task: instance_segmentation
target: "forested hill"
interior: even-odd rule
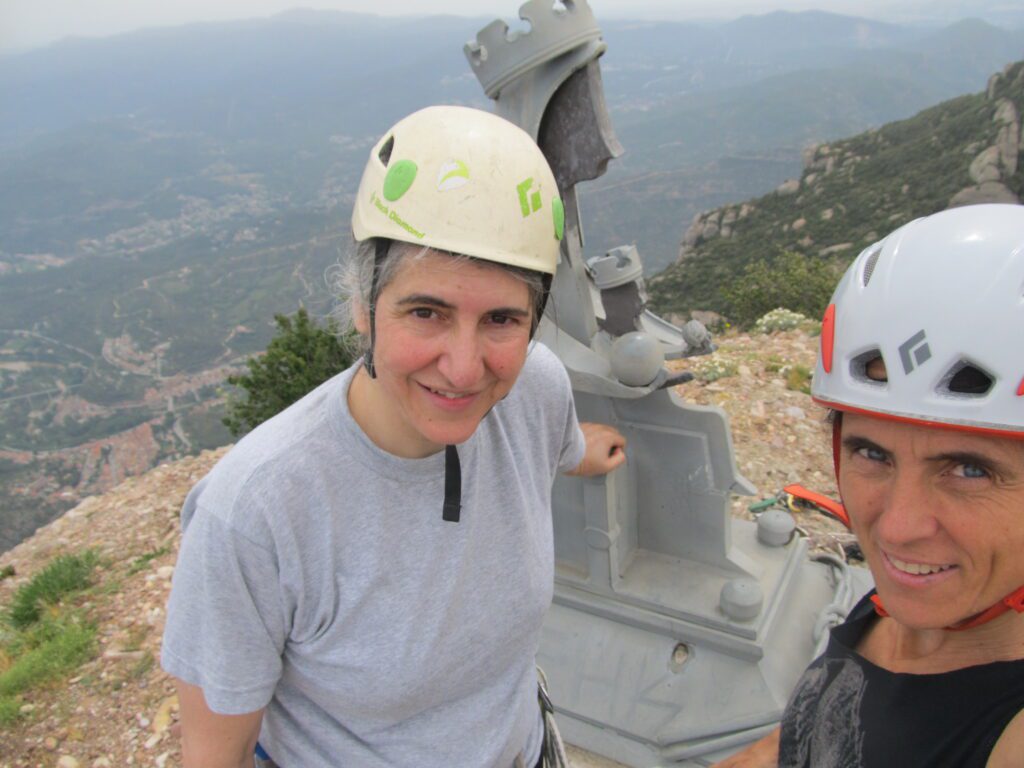
[[[904,222],[953,206],[985,202],[1020,202],[1024,192],[1024,169],[1020,156],[1022,141],[1020,116],[1024,108],[1024,62],[1016,62],[990,78],[985,92],[951,99],[909,118],[838,141],[806,149],[801,177],[785,182],[770,194],[743,203],[728,205],[697,215],[683,237],[678,262],[648,282],[653,304],[661,311],[683,313],[699,308],[730,315],[728,286],[748,265],[773,260],[788,250],[846,264],[864,248]]]

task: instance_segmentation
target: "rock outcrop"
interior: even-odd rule
[[[1020,154],[1024,144],[1020,114],[1024,107],[1024,63],[1015,63],[989,78],[985,93],[977,95],[990,122],[964,141],[962,148],[965,159],[961,176],[943,187],[949,190],[922,211],[905,212],[914,204],[905,204],[891,221],[903,220],[942,208],[981,203],[1021,203]],[[843,177],[854,189],[863,163],[876,163],[874,152],[892,152],[902,139],[893,137],[887,128],[870,130],[852,139],[808,145],[801,152],[803,167],[800,179],[788,179],[762,200],[788,198],[794,202],[785,204],[791,211],[787,218],[768,222],[768,232],[791,234],[803,230],[811,218],[814,197],[825,192],[834,196],[834,202],[814,215],[821,221],[839,221],[846,212],[840,191],[834,183],[829,190],[826,179]],[[703,245],[719,239],[734,239],[753,223],[743,221],[758,205],[762,220],[766,210],[774,206],[755,201],[706,211],[696,215],[682,238],[677,259],[678,265],[701,254]],[[939,153],[956,153],[962,150],[939,142],[940,124],[953,112],[933,115],[937,121],[929,138]],[[854,247],[848,243],[833,244],[824,242],[818,254],[831,255]],[[921,185],[902,183],[899,194],[905,198],[920,197]],[[786,247],[809,248],[816,240],[801,233],[800,239],[793,238]],[[861,241],[860,232],[854,237],[840,233],[841,239]],[[890,199],[889,204],[898,211],[902,206]],[[941,172],[948,178],[948,161]],[[757,226],[765,228],[765,221],[761,220]]]
[[[998,127],[994,142],[980,151],[970,163],[968,174],[974,184],[959,191],[950,199],[948,207],[985,203],[1021,203],[1020,197],[1005,183],[1017,172],[1021,147],[1024,143],[1019,112],[1014,102],[1007,98],[995,98],[1002,81],[1011,76],[1012,69],[1008,68],[1002,73],[997,73],[990,78],[986,93],[988,100],[994,103],[993,121]],[[1024,89],[1024,68],[1017,68],[1012,85]]]

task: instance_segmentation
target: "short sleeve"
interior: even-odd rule
[[[566,416],[564,428],[561,437],[562,441],[558,469],[560,473],[568,472],[577,468],[583,460],[585,452],[585,439],[579,424],[568,376],[563,370],[563,376],[566,402],[565,407]]]
[[[559,463],[559,472],[563,473],[572,471],[578,467],[583,460],[585,452],[585,440],[579,425],[574,408],[570,407],[568,411],[568,416]]]
[[[276,559],[267,545],[249,540],[217,516],[199,505],[185,532],[174,573],[160,662],[168,673],[202,689],[209,707],[219,714],[242,714],[262,709],[269,703],[282,671],[282,654],[288,634],[285,605],[281,596]]]

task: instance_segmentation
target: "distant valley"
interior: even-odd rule
[[[306,11],[259,21],[151,30],[107,39],[69,41],[0,61],[0,551],[83,497],[169,458],[228,441],[221,423],[226,375],[268,344],[275,312],[292,313],[301,303],[322,317],[334,303],[325,276],[349,248],[348,215],[366,154],[377,135],[402,114],[437,101],[490,108],[462,56],[461,45],[489,20],[440,17],[413,20]],[[827,142],[900,118],[955,95],[982,90],[989,74],[1023,55],[1024,34],[970,21],[939,29],[901,27],[819,13],[749,17],[721,25],[603,22],[609,49],[601,63],[613,120],[626,152],[605,177],[584,186],[581,195],[588,254],[636,241],[651,275],[676,261],[684,233],[698,213],[763,194],[801,172],[801,152],[811,143]]]

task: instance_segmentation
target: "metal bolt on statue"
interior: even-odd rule
[[[547,672],[558,718],[567,741],[632,766],[707,765],[768,732],[778,721],[790,690],[827,634],[852,605],[851,575],[842,563],[811,562],[802,539],[790,535],[793,521],[766,519],[763,532],[752,522],[732,519],[728,511],[729,494],[755,491],[737,470],[726,417],[720,409],[689,404],[675,393],[664,360],[714,351],[709,333],[695,320],[680,329],[646,309],[640,255],[627,245],[585,261],[576,184],[602,176],[609,161],[623,153],[607,112],[598,60],[607,48],[589,5],[581,0],[530,0],[518,11],[529,31],[513,32],[499,19],[486,27],[463,50],[497,113],[519,125],[536,139],[555,173],[566,211],[561,260],[538,339],[556,351],[570,373],[580,419],[616,425],[629,439],[630,462],[607,477],[585,480],[563,477],[555,484],[553,505],[556,571],[554,604],[545,625],[537,661]]]

